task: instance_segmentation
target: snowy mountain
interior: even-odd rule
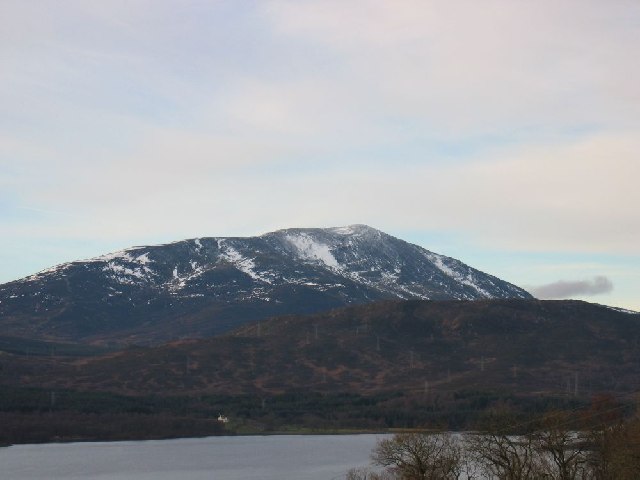
[[[286,229],[255,237],[207,237],[154,246],[135,247],[96,258],[59,265],[20,280],[0,285],[0,323],[6,335],[82,342],[153,344],[174,339],[216,334],[248,322],[275,315],[312,313],[336,307],[385,299],[430,299],[434,300],[508,298],[533,298],[526,291],[497,278],[474,269],[455,259],[434,253],[364,225],[322,229]]]

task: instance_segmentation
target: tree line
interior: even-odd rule
[[[606,398],[595,400],[590,409],[583,411],[563,411],[549,412],[535,421],[519,424],[510,423],[507,415],[497,414],[482,430],[461,434],[437,432],[401,433],[379,441],[371,454],[373,468],[353,469],[346,474],[347,480],[637,480],[640,476],[640,417],[623,418],[623,407]]]

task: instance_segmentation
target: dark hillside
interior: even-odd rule
[[[578,301],[494,300],[489,301],[392,301],[344,308],[317,315],[280,317],[249,325],[228,334],[207,339],[178,341],[156,347],[138,347],[116,352],[85,351],[83,356],[74,346],[49,343],[17,342],[10,348],[0,342],[0,410],[5,428],[4,441],[50,441],[56,438],[95,439],[201,435],[219,432],[249,432],[282,430],[445,426],[452,429],[471,428],[488,412],[505,409],[521,422],[550,409],[574,409],[586,405],[594,395],[606,394],[625,404],[634,398],[640,384],[640,315]],[[232,423],[222,431],[213,420],[220,411],[232,417]],[[28,425],[39,425],[27,438],[21,434]]]
[[[7,356],[3,362],[19,383],[38,386],[110,391],[129,394],[148,393],[275,394],[297,389],[309,389],[322,392],[352,392],[370,394],[392,391],[427,391],[444,394],[463,389],[484,388],[528,394],[586,394],[599,391],[632,392],[640,383],[640,315],[622,312],[601,306],[578,301],[493,300],[489,301],[394,301],[344,308],[317,315],[278,317],[244,327],[227,335],[201,340],[185,340],[151,348],[137,348],[79,359],[42,357]]]

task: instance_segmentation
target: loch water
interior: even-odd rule
[[[370,453],[377,440],[385,435],[363,434],[359,435],[300,435],[236,436],[147,441],[65,443],[30,445],[18,445],[0,449],[0,466],[2,480],[73,480],[86,479],[109,480],[281,480],[285,479],[308,480],[322,480],[343,479],[349,468],[368,466]]]

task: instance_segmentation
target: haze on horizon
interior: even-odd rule
[[[640,160],[640,64],[636,59],[640,36],[640,3],[633,1],[424,1],[154,1],[6,0],[0,4],[0,104],[0,282],[6,282],[62,262],[91,257],[122,248],[204,236],[255,235],[285,227],[325,227],[364,223],[549,297],[569,297],[640,310],[640,214]]]

